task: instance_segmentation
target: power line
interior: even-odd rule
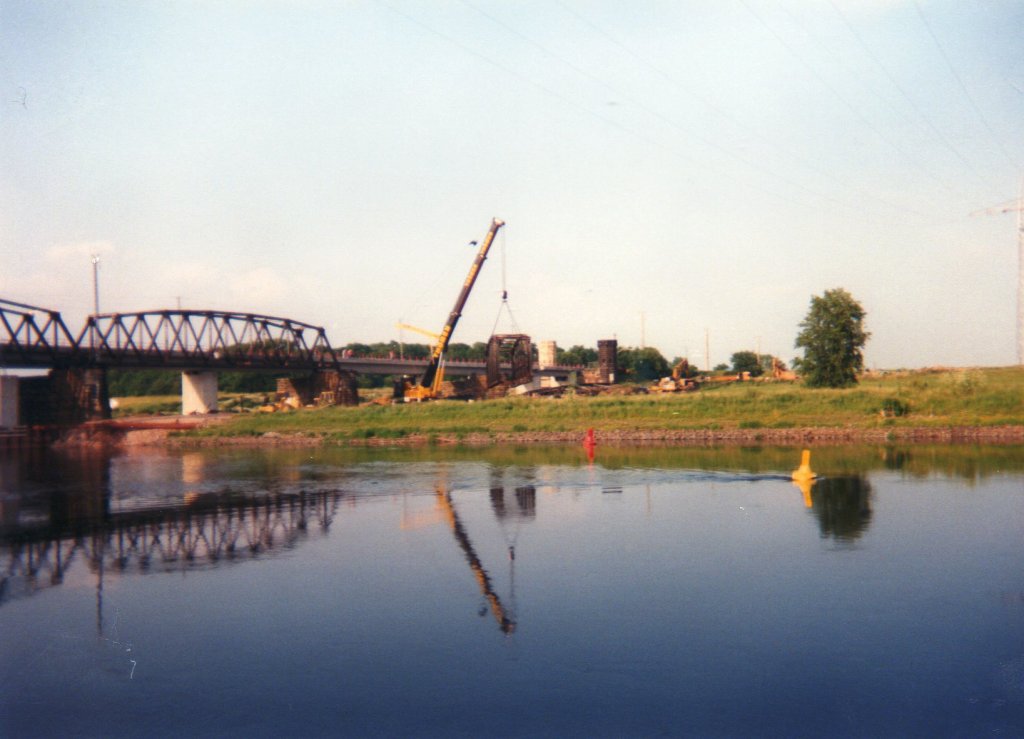
[[[606,88],[616,96],[628,102],[632,105],[707,146],[751,168],[773,177],[790,186],[804,191],[809,194],[839,203],[835,199],[795,182],[760,164],[752,161],[695,132],[685,129],[673,120],[593,74],[573,63],[495,17],[464,0],[459,0],[465,5],[504,29],[535,47],[545,54],[557,60],[578,74]]]
[[[877,136],[902,155],[909,161],[915,162],[898,144],[891,140],[880,131],[849,101],[841,94],[810,64],[777,32],[767,23],[763,17],[751,8],[746,0],[739,0],[740,4],[799,62],[827,89],[841,102],[866,126]],[[955,153],[974,176],[984,185],[985,181],[965,157],[950,146],[951,150]],[[918,165],[922,172],[929,174]]]
[[[649,68],[686,95],[699,102],[730,123],[763,143],[771,145],[770,141],[755,128],[737,119],[706,96],[702,95],[685,85],[647,58],[640,55],[605,30],[577,11],[567,6],[560,0],[555,0],[559,6],[641,64]],[[815,163],[790,150],[787,155],[790,159],[818,175],[826,178],[888,207],[907,213],[906,209],[891,202],[864,188],[837,180],[834,172],[828,172],[818,167]],[[921,172],[949,190],[955,192],[951,186],[933,175],[917,163],[913,162]]]
[[[912,108],[916,112],[944,146],[957,157],[971,174],[987,187],[987,183],[977,170],[924,113],[896,78],[871,50],[860,34],[837,5],[835,0],[828,1],[868,57],[883,73]]]
[[[691,130],[684,128],[670,118],[612,85],[603,79],[582,68],[483,10],[478,8],[466,0],[459,0],[465,5],[491,21],[587,79],[607,89],[630,104],[707,146],[756,171],[761,172],[791,187],[839,206],[855,209],[860,212],[861,208],[850,205],[829,194],[820,192],[795,181],[760,163],[749,159],[706,137]],[[876,201],[889,208],[905,213],[915,211],[888,201],[863,188],[851,188],[859,191],[861,195]],[[826,173],[805,162],[805,165],[820,175],[828,177],[832,182],[836,181],[834,173]],[[571,14],[583,20],[579,14],[569,10]],[[791,154],[791,158],[800,161],[802,159]],[[923,217],[927,217],[925,213],[916,212]],[[743,128],[749,128],[741,124],[736,124]],[[717,110],[722,116],[729,116]],[[596,29],[593,23],[587,24]],[[761,140],[766,140],[758,135]]]
[[[915,168],[930,179],[945,188],[949,193],[966,200],[970,200],[974,197],[962,188],[933,173],[919,161],[911,158],[903,151],[904,155]],[[780,5],[779,10],[783,13],[809,37],[814,40],[820,50],[829,55],[837,63],[842,63],[842,58],[834,52],[831,46],[823,42],[803,21],[801,17]],[[873,86],[866,87],[875,98],[885,105],[887,109],[907,124],[912,126],[916,124],[902,112]],[[863,49],[870,57],[870,52],[865,48],[860,38],[857,38]],[[877,59],[871,58],[876,65],[881,66]],[[849,27],[844,17],[843,22]]]
[[[1000,139],[993,130],[958,73],[933,30],[918,2],[914,0],[914,6],[924,26],[946,64],[951,74],[960,87],[973,110],[1008,162],[1016,170],[1020,170],[1019,165],[1005,147]]]
[[[700,162],[693,157],[618,122],[570,99],[547,86],[521,74],[512,68],[467,46],[455,38],[424,23],[383,0],[375,0],[381,5],[412,23],[452,44],[467,53],[524,82],[597,120],[625,134],[671,154],[694,166],[702,166]],[[814,208],[814,205],[778,193],[760,184],[741,180],[728,174],[722,174],[725,178],[759,191],[781,201],[795,204],[808,208]],[[820,197],[826,197],[812,191],[807,191]]]

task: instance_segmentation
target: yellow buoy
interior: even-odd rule
[[[803,495],[804,501],[806,507],[811,507],[812,503],[811,498],[811,490],[818,475],[810,468],[810,450],[805,449],[802,453],[801,463],[799,467],[793,471],[791,477],[793,481],[801,491]]]

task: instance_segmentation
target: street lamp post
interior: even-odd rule
[[[92,326],[90,333],[90,347],[95,348],[95,337],[96,331],[95,318],[99,313],[99,298],[98,275],[98,269],[100,257],[97,253],[90,256],[93,269],[93,278],[94,308]]]
[[[99,299],[98,276],[98,267],[100,260],[99,255],[94,254],[91,258],[93,269],[94,304],[94,315],[99,315]]]

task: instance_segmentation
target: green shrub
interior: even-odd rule
[[[904,416],[908,414],[910,410],[909,404],[897,398],[890,398],[883,399],[881,411],[882,415],[887,418]]]

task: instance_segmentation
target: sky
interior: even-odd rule
[[[867,310],[867,367],[998,366],[1015,364],[1018,267],[1016,216],[985,210],[1016,205],[1024,170],[1024,2],[941,0],[618,0],[104,1],[0,0],[0,298],[59,310],[74,330],[93,309],[93,255],[97,255],[101,313],[181,308],[264,313],[324,326],[332,343],[425,339],[394,327],[400,321],[440,332],[492,217],[505,221],[452,340],[485,342],[491,333],[525,333],[567,347],[615,337],[621,346],[650,346],[705,367],[748,349],[789,360],[811,297],[841,286]]]

